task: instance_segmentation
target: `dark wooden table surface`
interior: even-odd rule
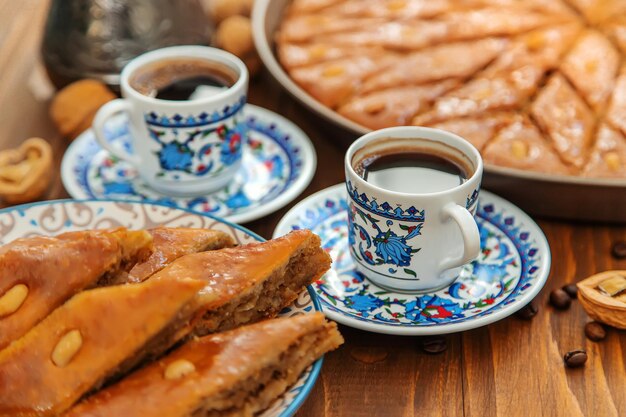
[[[611,259],[610,248],[613,241],[626,239],[626,227],[588,224],[537,219],[549,240],[553,258],[551,274],[545,288],[538,296],[540,312],[531,322],[512,317],[480,329],[448,336],[448,350],[438,356],[421,352],[421,338],[372,334],[341,326],[346,342],[339,350],[327,355],[321,375],[309,397],[298,413],[299,417],[334,416],[468,416],[482,417],[497,416],[568,416],[626,417],[626,332],[611,329],[606,340],[595,344],[584,337],[583,326],[589,319],[577,301],[568,311],[559,312],[547,305],[549,291],[606,269],[626,269],[626,260]],[[46,0],[0,0],[0,150],[16,146],[28,137],[39,136],[48,140],[56,152],[52,186],[43,199],[68,198],[60,179],[60,162],[68,142],[57,133],[47,114],[51,91],[39,61],[39,47],[46,6]],[[251,83],[249,101],[282,114],[300,126],[313,140],[318,154],[318,168],[312,183],[297,200],[343,180],[342,158],[351,137],[312,115],[284,92],[265,72]],[[267,238],[271,237],[274,226],[295,201],[282,210],[244,226]],[[585,348],[590,357],[583,369],[564,369],[562,357],[566,351]]]

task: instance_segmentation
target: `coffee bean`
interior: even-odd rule
[[[576,285],[574,284],[568,284],[564,286],[563,285],[562,290],[564,291],[571,297],[569,298],[576,299],[577,297],[578,289]]]
[[[606,331],[601,323],[595,322],[590,322],[585,325],[584,331],[585,330],[586,337],[593,341],[600,341],[606,338]]]
[[[571,368],[581,367],[586,363],[587,359],[587,354],[585,350],[579,349],[580,350],[575,350],[567,352],[564,356],[564,361],[567,366]]]
[[[612,254],[614,258],[619,259],[626,259],[626,241],[619,241],[615,243],[614,244],[612,248]]]
[[[521,319],[528,320],[532,319],[538,312],[538,306],[536,301],[532,299],[532,301],[522,308],[516,313],[516,316]]]
[[[426,339],[422,343],[422,350],[427,353],[432,354],[438,354],[444,352],[447,348],[447,340],[443,337],[434,337]]]
[[[556,289],[551,292],[549,298],[551,304],[556,308],[562,310],[568,309],[571,304],[571,297],[564,290],[560,289]]]

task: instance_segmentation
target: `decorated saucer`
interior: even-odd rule
[[[61,171],[63,184],[70,195],[77,199],[118,199],[156,202],[207,214],[219,216],[230,221],[240,223],[255,220],[281,208],[297,197],[311,181],[316,168],[316,154],[312,144],[304,132],[284,117],[265,109],[249,104],[244,108],[244,115],[249,131],[248,145],[244,151],[241,167],[234,179],[226,188],[204,196],[194,197],[174,197],[160,194],[144,183],[131,165],[113,156],[99,146],[91,129],[80,135],[70,146],[64,156]],[[130,149],[129,127],[125,115],[113,117],[107,126],[106,136],[112,143]]]
[[[388,291],[376,286],[357,271],[348,249],[347,196],[345,183],[321,191],[305,199],[290,210],[279,223],[274,233],[274,237],[283,235],[294,229],[308,228],[321,237],[323,246],[333,259],[332,269],[313,285],[324,312],[328,317],[345,325],[372,332],[402,335],[436,335],[468,330],[486,325],[507,317],[530,302],[542,288],[549,274],[551,258],[548,242],[538,225],[527,215],[511,203],[486,191],[481,191],[476,216],[481,242],[481,253],[477,259],[463,268],[457,280],[446,288],[428,293],[412,294]]]

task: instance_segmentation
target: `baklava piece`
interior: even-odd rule
[[[626,137],[620,132],[612,128],[605,124],[600,126],[597,135],[597,139],[592,151],[589,161],[583,170],[582,175],[591,177],[606,178],[622,178],[626,177]]]
[[[162,359],[132,374],[120,382],[101,391],[70,410],[64,417],[150,417],[154,416],[181,417],[250,417],[265,409],[294,383],[305,369],[324,353],[335,349],[344,342],[334,323],[326,321],[321,313],[315,313],[264,321],[226,332],[197,339],[189,342]]]
[[[484,162],[503,167],[507,167],[531,171],[566,175],[572,172],[571,168],[564,164],[548,142],[543,137],[534,124],[525,117],[520,117],[509,125],[501,129],[493,140],[488,143],[482,152]]]
[[[550,139],[554,147],[560,155],[562,159],[578,168],[582,168],[585,162],[592,139],[595,123],[595,117],[589,108],[563,76],[555,74],[548,81],[531,106],[531,114],[533,118]]]
[[[304,86],[310,94],[322,103],[330,107],[334,108],[340,105],[361,88],[363,80],[370,75],[382,71],[397,59],[392,56],[384,56],[377,58],[372,58],[364,56],[355,56],[320,63],[312,66],[295,68],[290,75],[299,83]]]
[[[116,230],[85,231],[65,233],[54,237],[36,237],[19,239],[0,247],[0,349],[23,335],[53,310],[79,291],[107,281],[134,266],[136,262],[146,259],[152,251],[152,236],[144,231],[132,231],[121,228]]]
[[[598,111],[605,107],[614,87],[619,68],[620,54],[607,38],[598,32],[589,30],[577,40],[572,49],[565,57],[564,61],[560,68],[562,72],[592,107]]]
[[[308,230],[299,230],[266,242],[244,245],[238,247],[187,255],[177,260],[152,277],[148,282],[155,280],[175,280],[184,277],[203,281],[206,285],[199,293],[196,300],[198,311],[204,315],[196,326],[196,334],[200,335],[227,330],[246,324],[277,315],[281,309],[291,304],[305,287],[325,273],[329,269],[331,261],[329,256],[321,247],[320,238]]]
[[[438,83],[410,86],[401,86],[355,96],[337,110],[346,117],[372,129],[379,129],[387,127],[408,125],[416,114],[429,105],[438,97],[458,85],[458,81],[446,80]]]
[[[302,44],[296,43],[285,43],[277,52],[282,65],[290,71],[298,67],[304,67],[313,65],[328,61],[349,57],[361,56],[378,57],[385,55],[384,49],[379,47],[349,47],[336,44],[318,43],[306,43]]]
[[[21,338],[0,353],[0,417],[29,416],[44,417],[57,415],[70,407],[84,394],[99,387],[107,380],[129,370],[144,358],[161,353],[190,331],[189,322],[194,311],[190,302],[205,284],[201,282],[181,279],[174,281],[147,281],[141,284],[116,286],[94,289],[82,292],[57,309]]]
[[[141,282],[162,269],[170,263],[184,255],[211,250],[215,250],[227,247],[232,247],[234,243],[231,237],[222,231],[194,228],[170,228],[160,227],[148,231],[153,236],[154,247],[154,251],[146,261],[139,263],[134,266],[123,280],[126,282]]]
[[[430,124],[450,119],[472,116],[492,111],[519,109],[537,90],[546,72],[558,65],[559,57],[573,41],[581,28],[577,25],[570,24],[559,27],[534,31],[519,38],[510,49],[501,54],[494,62],[464,85],[448,93],[436,100],[433,109],[414,118],[413,124],[419,125]]]
[[[476,41],[456,43],[437,46],[409,54],[399,60],[392,66],[385,71],[372,76],[364,82],[363,91],[367,92],[378,91],[386,88],[420,84],[452,78],[463,79],[471,76],[488,65],[504,48],[507,44],[507,40],[502,38],[489,38]]]
[[[607,121],[624,134],[626,134],[626,64],[622,68],[615,85],[606,117]]]
[[[474,145],[478,150],[482,150],[489,141],[496,136],[497,132],[504,126],[512,122],[515,117],[513,113],[493,113],[495,114],[467,118],[453,119],[433,124],[429,126],[451,132],[460,136]]]

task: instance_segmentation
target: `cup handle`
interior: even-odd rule
[[[480,236],[476,222],[473,216],[466,208],[454,203],[450,203],[443,207],[442,215],[444,219],[452,219],[457,223],[461,231],[464,245],[463,254],[459,257],[444,259],[440,265],[440,272],[452,268],[459,267],[468,263],[476,258],[480,252]]]
[[[93,128],[97,141],[100,145],[103,148],[113,155],[136,166],[140,164],[140,159],[137,155],[133,155],[120,148],[114,147],[106,138],[104,131],[104,125],[109,118],[120,112],[130,112],[132,108],[131,104],[127,101],[123,99],[115,99],[103,105],[97,112],[93,122]]]

